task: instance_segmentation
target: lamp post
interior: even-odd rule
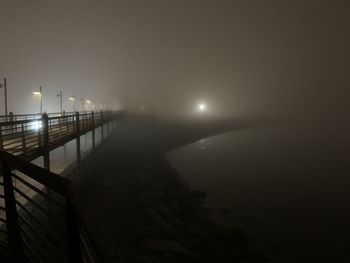
[[[86,97],[81,97],[80,99],[82,102],[83,106],[83,110],[85,113],[85,104],[89,105],[90,107],[91,105],[91,100],[84,98]]]
[[[86,102],[89,107],[88,108],[91,112],[91,100],[87,99]]]
[[[83,108],[83,112],[85,112],[85,97],[81,97],[80,99],[82,102]]]
[[[60,113],[64,112],[63,111],[62,102],[62,91],[60,91],[60,93],[55,96],[60,98]]]
[[[39,91],[37,91],[37,90],[33,92],[33,95],[38,96],[39,96],[40,100],[40,114],[44,113],[43,112],[42,103],[42,88],[41,85]]]
[[[8,111],[7,98],[7,82],[6,78],[4,78],[4,82],[2,83],[0,83],[0,88],[4,88],[5,105],[5,113],[6,117],[8,115]]]
[[[73,101],[73,112],[77,111],[76,110],[76,102],[75,95],[74,93],[72,98],[71,96],[69,99],[72,103]]]

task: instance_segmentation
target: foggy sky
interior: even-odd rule
[[[275,115],[314,118],[338,119],[349,114],[350,84],[350,35],[350,4],[346,1],[307,1],[303,0],[259,1],[242,0],[238,1],[149,0],[99,1],[78,0],[72,1],[34,0],[30,1],[0,0],[0,34],[0,77],[7,77],[9,84],[9,109],[16,113],[40,111],[38,102],[31,93],[42,84],[44,91],[44,109],[50,112],[59,110],[59,102],[55,96],[61,89],[65,98],[64,109],[72,110],[67,98],[75,93],[77,97],[85,97],[103,103],[117,103],[125,108],[145,106],[149,108],[182,113],[191,112],[198,101],[205,101],[213,113],[221,115],[246,116]],[[3,95],[1,94],[1,112],[3,112]]]

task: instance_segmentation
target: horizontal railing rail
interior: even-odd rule
[[[77,194],[76,187],[67,179],[4,151],[0,151],[0,164],[1,168],[0,179],[0,186],[3,192],[0,196],[6,216],[0,219],[2,223],[0,230],[1,234],[7,237],[0,242],[0,249],[8,251],[10,262],[67,262],[71,263],[82,262],[102,262],[101,258],[80,217],[74,204]]]
[[[42,115],[43,114],[37,113],[33,113],[35,114],[20,114],[0,115],[0,123],[5,122],[14,121],[29,120],[33,120],[40,119]],[[75,115],[76,112],[57,112],[53,113],[48,113],[46,114],[50,117],[54,117],[68,115]]]

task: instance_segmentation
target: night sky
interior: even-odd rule
[[[19,113],[39,112],[38,98],[33,97],[32,92],[43,85],[44,110],[51,112],[60,110],[56,94],[62,89],[64,98],[64,109],[70,111],[72,107],[68,100],[69,96],[85,97],[103,104],[117,104],[126,109],[143,107],[165,113],[189,114],[197,103],[204,101],[212,114],[222,116],[281,116],[285,117],[328,120],[346,119],[349,112],[350,84],[350,28],[350,1],[284,1],[252,1],[248,0],[234,1],[180,0],[166,1],[145,0],[133,1],[53,1],[35,0],[31,1],[1,0],[0,9],[0,78],[7,77],[9,84],[9,110]]]

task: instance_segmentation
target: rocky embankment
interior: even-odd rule
[[[85,201],[84,212],[88,227],[98,246],[105,261],[110,262],[162,263],[189,262],[193,263],[226,262],[265,262],[264,256],[253,240],[240,230],[219,225],[211,220],[205,204],[206,192],[191,190],[178,173],[162,158],[157,157],[150,166],[145,166],[137,161],[128,161],[117,181],[107,186],[99,194],[100,201],[104,198],[107,202],[100,202],[100,206],[93,193],[87,191],[91,199]],[[97,182],[89,182],[96,187]]]

